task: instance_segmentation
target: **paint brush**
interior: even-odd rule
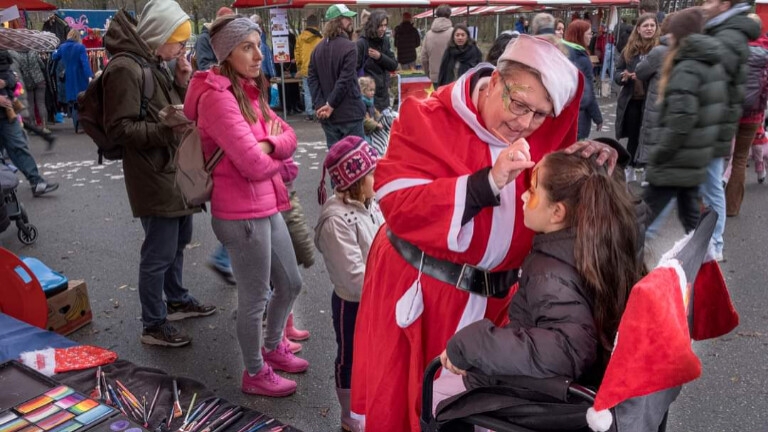
[[[218,412],[219,405],[214,405],[212,410],[211,410],[204,416],[202,418],[194,427],[190,429],[190,432],[197,432],[210,418],[217,410]]]
[[[104,396],[107,404],[111,404],[111,396],[109,391],[108,390],[107,382],[106,378],[106,374],[102,371],[101,373],[102,387]]]
[[[128,415],[120,400],[117,396],[114,390],[111,385],[108,385],[108,390],[111,395],[112,401],[113,399],[113,404],[119,408],[119,410],[124,414],[122,415],[128,416]]]
[[[194,393],[188,409],[184,420],[184,424],[186,424],[193,409],[194,405],[197,395],[197,393]]]
[[[148,422],[153,412],[156,405],[161,387],[162,386],[158,385],[157,389],[149,408],[149,412],[146,417]]]
[[[275,421],[274,419],[271,419],[260,423],[256,425],[251,429],[247,432],[254,432],[267,426]]]
[[[240,408],[236,407],[237,408],[231,408],[224,412],[221,416],[214,420],[204,428],[203,428],[201,432],[210,432],[231,417],[234,413],[239,412]]]
[[[174,398],[173,407],[173,413],[172,417],[177,418],[182,417],[183,413],[179,400],[179,393],[176,379],[173,379],[172,383],[173,385],[173,394]]]
[[[262,419],[266,415],[262,414],[252,420],[244,426],[239,430],[236,432],[245,432],[247,431]]]
[[[238,420],[242,417],[243,413],[242,411],[239,411],[229,417],[230,418],[211,432],[222,432],[228,428]]]
[[[95,399],[101,399],[102,397],[101,382],[101,366],[98,366],[96,373],[96,385],[94,389],[91,394],[91,397]]]

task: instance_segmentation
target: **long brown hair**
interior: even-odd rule
[[[241,112],[246,121],[251,124],[257,123],[259,118],[241,83],[242,78],[230,64],[226,58],[221,63],[219,69],[219,73],[229,79],[232,85],[232,91],[236,99]],[[254,80],[253,84],[260,90],[258,101],[259,107],[263,118],[265,122],[270,121],[269,104],[267,97],[269,93],[269,83],[262,72]],[[226,15],[216,19],[211,26],[210,33],[211,38],[233,20],[242,17],[235,15]]]
[[[346,29],[343,28],[342,17],[338,17],[327,22],[324,26],[322,34],[324,38],[331,40],[339,36],[342,32],[346,33]]]
[[[698,34],[703,32],[705,22],[705,18],[702,12],[699,8],[693,7],[676,12],[669,22],[669,31],[673,38],[673,43],[666,55],[662,67],[658,88],[658,102],[663,101],[666,89],[675,64],[676,58],[681,48],[688,43],[687,37],[693,34]]]
[[[589,159],[576,155],[569,155],[563,152],[557,152],[547,155],[542,162],[544,172],[540,172],[539,183],[545,190],[551,202],[564,204],[566,208],[566,226],[574,228],[576,233],[574,252],[577,269],[594,299],[593,313],[601,347],[608,351],[612,350],[616,332],[632,286],[644,276],[644,265],[637,256],[639,237],[636,215],[632,199],[625,185],[609,175],[605,167],[597,165],[595,156]]]
[[[630,62],[633,57],[646,54],[654,47],[660,44],[660,30],[656,15],[652,13],[645,13],[639,17],[636,25],[631,34],[623,51],[623,55],[626,62]],[[648,40],[643,39],[640,33],[640,28],[645,22],[651,20],[655,21],[657,26],[653,37]]]

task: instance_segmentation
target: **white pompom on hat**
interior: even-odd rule
[[[559,115],[567,104],[577,95],[579,81],[578,70],[557,46],[542,38],[521,34],[520,36],[511,40],[498,61],[507,60],[517,62],[537,70],[541,75],[542,81],[553,103],[555,116]]]

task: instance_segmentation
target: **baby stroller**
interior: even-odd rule
[[[706,254],[717,217],[714,212],[706,212],[693,235],[680,242],[662,258],[660,265],[635,285],[620,324],[616,346],[599,389],[589,389],[562,377],[539,379],[527,377],[493,377],[479,386],[469,385],[470,389],[441,401],[433,412],[433,387],[435,376],[441,366],[439,358],[434,359],[426,369],[422,391],[422,411],[420,421],[422,432],[473,432],[476,426],[498,432],[590,431],[635,432],[665,431],[669,406],[679,394],[683,384],[697,378],[701,372],[701,365],[690,347],[690,339],[700,340],[720,336],[732,330],[739,321],[734,308],[721,312],[731,304],[724,283],[715,287],[713,269],[722,278],[716,263]],[[648,371],[649,350],[638,348],[650,346],[647,328],[661,326],[656,339],[677,341],[665,348],[669,351],[654,358],[663,370],[664,377],[657,379],[656,374]],[[653,308],[663,302],[671,312],[671,321],[648,322],[648,315],[659,310]],[[710,328],[704,328],[703,321],[720,322]],[[636,312],[641,309],[647,309],[643,315]],[[694,321],[694,310],[700,318]],[[639,329],[635,334],[629,329]]]
[[[0,232],[4,232],[10,226],[10,222],[14,221],[18,230],[17,237],[23,244],[28,245],[34,244],[37,238],[38,232],[35,226],[29,222],[28,216],[23,204],[18,199],[16,192],[19,182],[14,170],[11,166],[6,165],[4,160],[0,157],[0,195],[3,197],[0,200]]]

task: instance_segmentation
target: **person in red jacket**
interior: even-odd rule
[[[365,424],[366,432],[419,430],[420,385],[426,365],[443,351],[449,338],[461,328],[486,317],[499,326],[504,323],[512,285],[531,246],[533,232],[523,226],[521,194],[530,187],[530,168],[546,154],[574,144],[583,78],[561,51],[547,40],[523,35],[509,44],[495,69],[482,63],[425,100],[406,99],[393,126],[387,156],[379,161],[375,175],[375,191],[387,224],[379,230],[369,253],[362,297],[355,332],[352,381],[352,413]],[[586,148],[585,155],[600,151],[599,163],[617,159],[617,153],[607,145],[586,141],[570,150]]]

